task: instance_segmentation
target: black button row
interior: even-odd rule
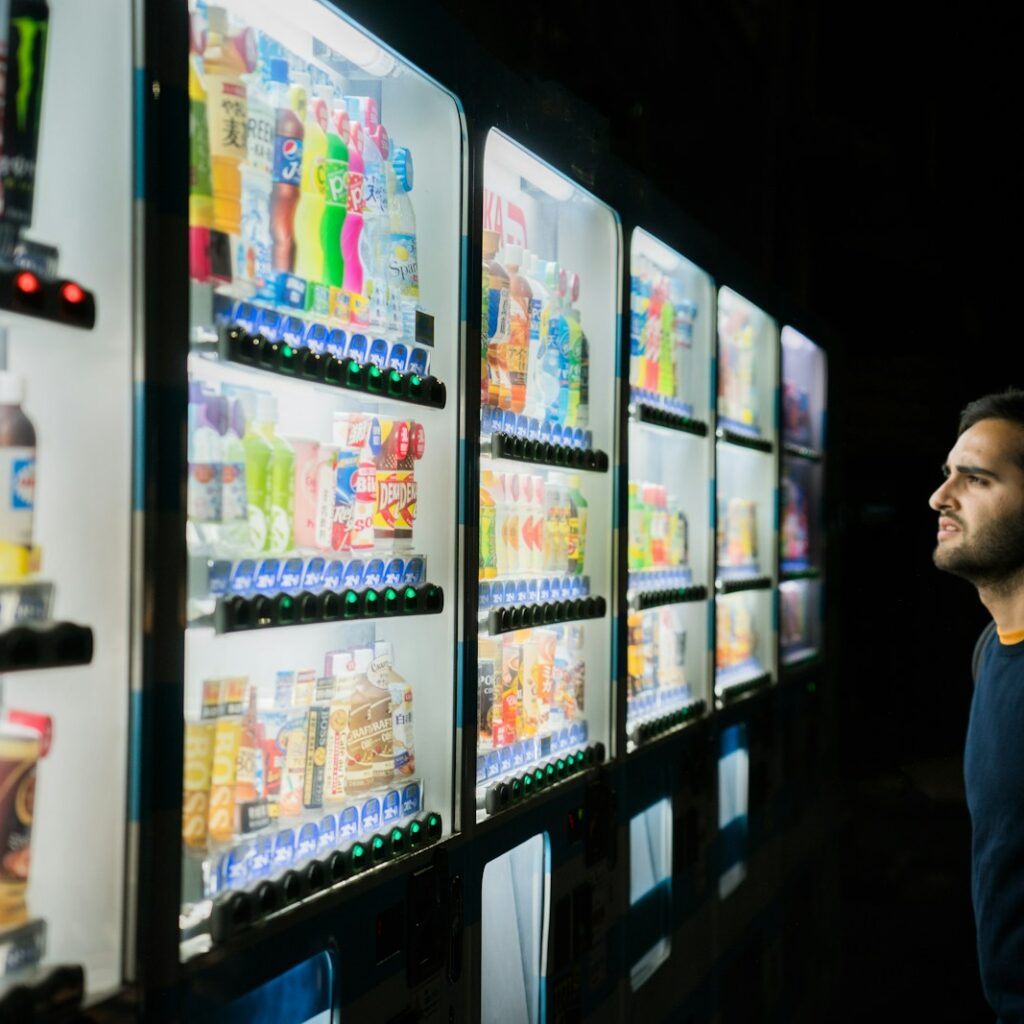
[[[607,610],[606,598],[596,596],[563,601],[495,608],[488,612],[488,631],[491,636],[522,629],[562,623],[579,620],[604,618]]]
[[[220,634],[285,626],[357,620],[382,617],[402,617],[440,613],[444,606],[443,588],[430,583],[417,587],[410,586],[360,590],[326,591],[316,594],[305,591],[298,594],[282,593],[249,597],[235,596],[218,599],[214,614],[215,630]]]
[[[725,689],[719,696],[723,703],[728,703],[748,693],[753,690],[758,689],[771,683],[772,677],[770,672],[766,672]]]
[[[68,622],[44,622],[36,624],[26,624],[15,626],[0,633],[0,673],[15,671],[76,666],[89,664],[93,656],[93,633],[91,628]]]
[[[564,779],[604,762],[606,754],[604,743],[598,742],[574,753],[557,757],[528,771],[522,775],[493,783],[485,790],[483,805],[488,815],[492,815],[512,805],[528,799],[537,793]]]
[[[770,589],[773,581],[767,576],[753,576],[744,578],[728,579],[716,579],[716,589],[719,593],[728,594],[746,590],[763,589]]]
[[[45,278],[25,268],[5,268],[0,271],[0,308],[11,312],[53,321],[64,325],[86,329],[93,329],[96,317],[95,295],[71,280]]]
[[[582,471],[607,472],[609,468],[609,456],[601,450],[579,448],[567,445],[528,439],[501,432],[495,432],[490,435],[490,453],[493,458],[506,459]]]
[[[441,409],[446,405],[446,386],[433,375],[424,376],[346,358],[341,360],[330,354],[315,352],[307,347],[272,341],[260,334],[249,334],[236,324],[220,331],[219,353],[221,358],[296,379],[357,391],[377,397],[407,402]]]
[[[769,440],[750,436],[742,432],[720,427],[716,432],[716,437],[720,440],[730,444],[770,454],[773,450],[773,443]]]
[[[639,421],[666,428],[701,436],[707,436],[708,428],[704,422],[643,402],[638,402],[635,407],[635,415]]]
[[[421,818],[414,819],[403,827],[395,826],[383,834],[376,834],[367,841],[354,842],[347,850],[333,850],[322,858],[312,859],[295,868],[285,870],[277,877],[261,881],[250,890],[226,893],[214,900],[210,922],[211,936],[214,942],[221,944],[259,920],[355,876],[369,868],[416,851],[437,841],[443,832],[440,814],[431,813]]]
[[[699,601],[707,599],[707,588],[701,584],[687,587],[679,587],[638,593],[634,599],[634,605],[639,611],[672,604]]]
[[[791,442],[784,442],[783,447],[785,454],[791,456],[815,462],[821,461],[822,457],[821,452],[814,449]]]
[[[640,744],[665,733],[687,722],[700,717],[706,711],[706,703],[701,699],[687,706],[653,720],[638,725],[632,732],[632,738],[635,743]]]

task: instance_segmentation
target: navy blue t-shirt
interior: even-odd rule
[[[1024,641],[1005,645],[993,636],[983,655],[971,706],[964,765],[967,800],[972,822],[972,890],[982,986],[989,1002],[1004,1024],[1024,1021]]]

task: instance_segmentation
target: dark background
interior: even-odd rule
[[[971,587],[931,567],[936,517],[927,506],[964,404],[981,394],[1023,383],[1017,316],[1019,148],[1019,25],[978,7],[813,4],[807,0],[688,0],[675,4],[603,7],[577,0],[502,6],[447,0],[443,5],[496,59],[530,80],[559,83],[606,118],[615,155],[639,168],[694,219],[750,265],[767,285],[791,296],[826,326],[833,351],[830,466],[837,498],[828,539],[835,562],[831,585],[841,700],[840,752],[843,976],[834,1019],[991,1021],[979,992],[969,891],[969,825],[963,798],[961,760],[971,689],[969,664],[973,642],[987,618]]]

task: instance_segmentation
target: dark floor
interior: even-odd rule
[[[978,974],[970,890],[970,824],[964,800],[960,755],[920,761],[848,783],[843,806],[840,849],[842,968],[832,1020],[944,1024],[970,1024],[995,1020],[982,995]]]

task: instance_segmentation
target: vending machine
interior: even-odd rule
[[[836,930],[838,891],[838,860],[833,838],[838,833],[836,790],[836,696],[831,687],[825,630],[826,568],[827,379],[828,357],[824,349],[792,326],[782,327],[782,465],[780,499],[780,669],[779,712],[782,754],[781,812],[784,996],[787,1015],[794,1020],[817,1020],[829,998],[838,963]],[[811,979],[799,968],[813,955],[818,966]]]
[[[778,443],[777,415],[779,358],[778,329],[769,315],[733,290],[723,286],[718,294],[718,367],[716,449],[716,661],[715,696],[720,705],[777,680],[775,610],[777,575],[777,532],[775,514]]]
[[[283,6],[268,0],[188,3],[188,336],[165,339],[187,353],[177,381],[187,445],[180,467],[188,513],[176,543],[186,552],[182,708],[179,953],[188,990],[217,1021],[242,983],[230,961],[247,958],[251,983],[266,982],[330,940],[341,946],[367,895],[387,882],[395,892],[457,828],[457,654],[461,637],[460,385],[465,327],[461,311],[465,128],[456,97],[330,6],[309,0]],[[369,973],[335,955],[330,966],[341,1001],[364,996]]]
[[[123,888],[129,803],[129,610],[132,490],[132,390],[130,25],[112,0],[86,6],[61,0],[0,2],[0,790],[0,1020],[31,1021],[96,1001],[120,988],[125,945]]]
[[[488,818],[572,773],[603,760],[611,742],[615,572],[614,471],[618,440],[617,332],[620,230],[614,211],[496,128],[487,133],[483,155],[483,218],[479,386],[480,400],[477,635],[475,639],[477,712],[476,759],[477,820]]]
[[[703,714],[714,703],[711,604],[715,568],[712,511],[714,491],[714,433],[715,291],[710,275],[641,228],[633,229],[630,252],[629,333],[629,392],[625,626],[627,751],[635,751],[641,744]]]
[[[717,461],[716,696],[721,711],[716,717],[718,776],[718,897],[715,916],[715,993],[725,1020],[758,1019],[779,1001],[780,941],[779,891],[781,874],[778,804],[782,768],[775,683],[778,679],[777,631],[778,531],[776,508],[778,489],[778,415],[779,335],[775,322],[765,311],[727,286],[719,290],[718,313]]]

